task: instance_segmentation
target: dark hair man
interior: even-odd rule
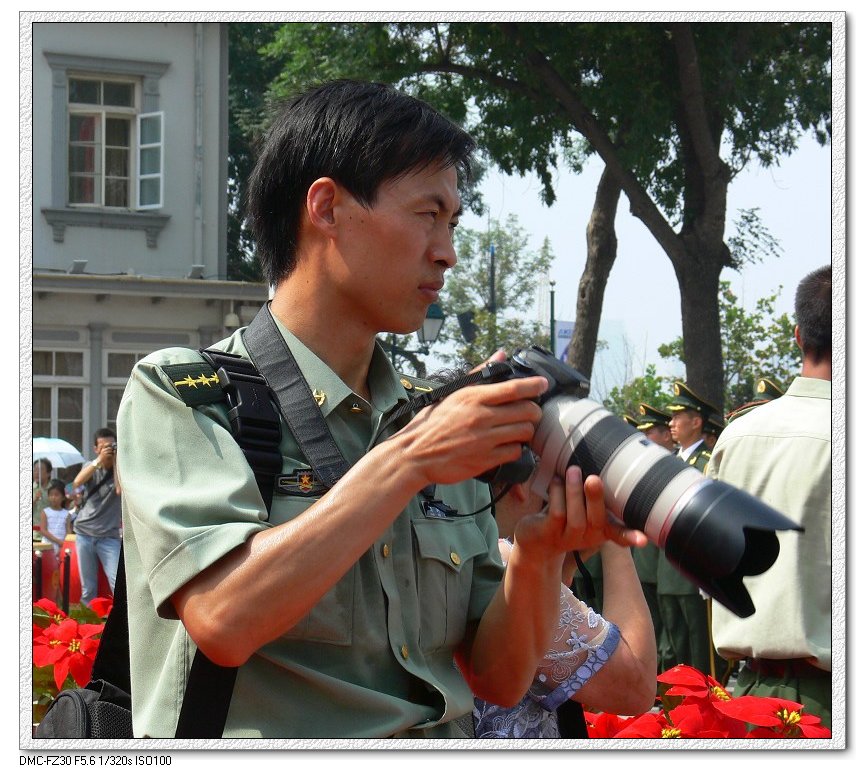
[[[239,666],[224,737],[458,737],[453,720],[472,709],[472,691],[499,705],[516,704],[526,692],[556,620],[562,561],[578,537],[569,506],[520,521],[511,563],[503,582],[494,521],[487,510],[489,490],[472,479],[487,469],[517,458],[542,415],[535,400],[547,386],[541,377],[462,389],[400,427],[388,425],[381,439],[376,432],[408,393],[375,340],[379,332],[408,333],[418,329],[456,259],[451,236],[461,214],[457,175],[467,168],[474,142],[463,131],[423,103],[384,85],[340,81],[309,90],[284,106],[271,126],[250,181],[248,213],[265,274],[276,290],[272,302],[258,313],[272,315],[280,343],[290,349],[350,470],[330,488],[316,479],[286,424],[282,432],[283,474],[268,515],[251,470],[229,432],[225,410],[216,405],[190,408],[180,393],[181,370],[202,367],[199,355],[178,348],[154,353],[136,365],[118,415],[123,475],[135,735],[172,736],[194,646],[219,665]],[[604,524],[604,535],[624,544],[644,543],[645,535]],[[216,346],[247,357],[242,330]],[[431,508],[421,494],[434,487],[440,506]]]
[[[87,605],[97,596],[99,566],[103,569],[113,593],[121,546],[121,511],[120,488],[115,466],[117,440],[115,432],[109,428],[100,428],[94,434],[94,461],[85,464],[73,480],[73,489],[85,485],[85,500],[74,521],[73,527],[76,535],[76,553],[81,584],[81,603]]]
[[[804,532],[779,532],[780,554],[771,568],[761,575],[744,579],[757,611],[752,616],[742,620],[719,606],[713,614],[713,639],[722,656],[744,660],[736,685],[736,695],[777,696],[804,704],[806,711],[820,716],[825,726],[831,726],[831,405],[832,329],[831,266],[826,266],[807,275],[798,286],[795,301],[795,339],[802,352],[802,369],[784,394],[736,418],[721,435],[705,473],[735,485],[755,495],[804,527]]]

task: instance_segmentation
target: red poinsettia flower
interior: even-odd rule
[[[637,720],[633,717],[622,717],[614,714],[606,713],[593,713],[589,711],[584,711],[587,726],[588,736],[590,738],[598,739],[611,738],[615,736],[627,726]]]
[[[104,624],[79,624],[76,619],[66,618],[59,624],[51,624],[44,629],[34,625],[33,654],[33,663],[38,667],[54,665],[54,677],[58,690],[62,689],[63,682],[70,673],[78,686],[85,686],[89,681],[99,641],[93,637],[102,633]]]
[[[693,698],[700,699],[707,698],[711,701],[727,701],[731,699],[731,694],[714,678],[688,665],[677,665],[656,677],[658,681],[670,685],[665,694],[671,696],[681,696],[687,701]]]
[[[743,696],[715,705],[716,710],[734,718],[759,727],[746,736],[763,738],[792,737],[821,738],[831,737],[831,730],[821,725],[820,718],[803,712],[803,704],[776,697]]]
[[[90,607],[100,618],[107,618],[113,606],[113,599],[100,597],[96,597],[90,602]]]
[[[614,736],[618,738],[660,738],[664,739],[727,738],[731,736],[729,728],[714,713],[707,705],[694,703],[688,704],[683,703],[669,712],[669,717],[665,712],[643,714]]]
[[[67,618],[67,614],[54,603],[56,602],[44,597],[38,600],[34,605],[47,613],[51,619],[53,623],[58,624],[62,621]]]

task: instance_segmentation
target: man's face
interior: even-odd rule
[[[671,451],[675,443],[673,441],[670,428],[666,426],[653,425],[644,432],[646,437],[651,441]]]
[[[33,471],[33,481],[46,485],[50,477],[50,473],[47,469],[46,465],[42,461],[38,461],[34,464]]]
[[[97,456],[101,453],[104,448],[109,447],[115,444],[116,440],[110,437],[99,437],[96,441],[94,448],[95,453]]]
[[[380,332],[411,333],[420,327],[430,304],[437,302],[446,271],[457,263],[452,237],[461,209],[457,188],[457,174],[454,168],[427,167],[419,171],[383,184],[372,208],[366,209],[348,194],[336,208],[337,221],[342,223],[337,240],[337,249],[326,269],[334,283],[334,311],[373,334]]]
[[[687,447],[695,442],[700,438],[702,429],[702,422],[699,414],[695,411],[688,409],[673,413],[670,423],[670,430],[673,440],[678,443],[681,447]]]

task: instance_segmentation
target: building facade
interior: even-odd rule
[[[114,425],[119,402],[132,365],[147,353],[166,346],[205,347],[249,320],[268,296],[265,284],[228,281],[226,271],[228,46],[224,23],[101,23],[39,22],[32,24],[32,328],[33,436],[61,436],[88,455],[95,429]]]

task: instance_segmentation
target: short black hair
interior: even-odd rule
[[[802,279],[798,286],[795,297],[794,312],[799,331],[803,352],[818,362],[831,357],[832,325],[831,265],[827,265],[810,273]]]
[[[429,166],[454,167],[467,179],[475,142],[465,131],[429,105],[386,84],[339,80],[316,86],[282,104],[274,116],[249,179],[246,196],[246,220],[256,243],[256,251],[266,280],[274,286],[294,270],[301,214],[310,185],[319,177],[331,177],[350,192],[363,206],[372,207],[381,184]]]
[[[53,469],[53,466],[51,462],[48,458],[40,458],[35,460],[33,465],[34,467],[38,464],[42,464],[44,469],[50,474]]]
[[[106,427],[102,427],[94,432],[94,446],[98,445],[98,440],[101,438],[110,438],[116,441],[117,437],[115,431],[110,428]]]

